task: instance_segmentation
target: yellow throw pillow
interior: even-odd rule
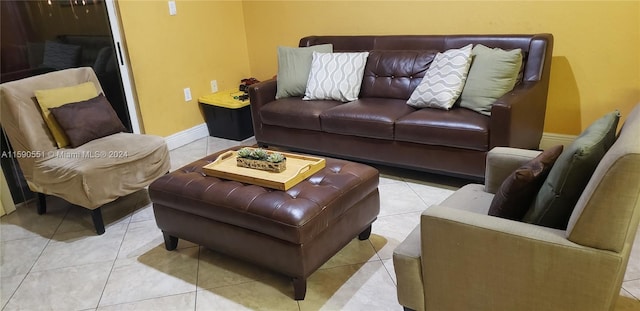
[[[60,149],[69,145],[69,142],[64,132],[49,110],[49,108],[53,108],[61,106],[65,104],[78,102],[87,100],[98,96],[97,90],[93,82],[86,82],[75,86],[35,91],[36,98],[43,114],[44,119],[56,142]]]

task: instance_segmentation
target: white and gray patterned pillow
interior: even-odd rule
[[[472,49],[472,45],[471,44],[459,49],[452,49],[437,54],[434,60],[428,69],[423,79],[411,95],[407,103],[408,105],[419,108],[428,107],[448,110],[452,107],[460,95],[464,87],[465,81],[469,71],[472,59],[471,55]]]
[[[346,53],[325,53],[313,52],[311,69],[308,80],[303,100],[336,100],[344,102],[352,101],[358,99],[368,54],[368,52]]]

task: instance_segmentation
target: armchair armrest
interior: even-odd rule
[[[448,207],[432,206],[421,215],[421,250],[426,310],[608,310],[619,294],[620,283],[616,276],[618,270],[624,268],[622,256],[616,253],[582,246],[567,240],[565,231],[552,229],[485,215],[481,215]]]
[[[511,91],[500,98],[492,105],[490,127],[490,148],[498,146],[506,146],[527,149],[538,149],[543,130],[546,108],[547,92],[544,84],[540,81],[532,81],[519,84]]]
[[[270,102],[275,100],[275,96],[277,91],[277,81],[274,77],[274,79],[267,80],[262,82],[250,85],[249,88],[250,104],[254,131],[256,140],[260,141],[262,134],[262,123],[260,116],[260,111],[261,107]]]
[[[523,149],[504,147],[495,147],[487,154],[485,174],[485,191],[490,193],[495,194],[503,182],[511,173],[524,164],[539,155],[541,151]]]

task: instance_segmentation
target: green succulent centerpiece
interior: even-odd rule
[[[237,151],[237,166],[250,168],[274,172],[283,172],[286,168],[286,157],[281,153],[269,151],[259,148],[243,147]]]

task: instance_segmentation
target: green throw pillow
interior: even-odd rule
[[[521,49],[507,50],[496,48],[489,48],[483,45],[478,44],[473,48],[472,53],[473,59],[464,88],[462,92],[460,106],[473,110],[485,115],[491,115],[491,105],[499,98],[514,88],[522,63],[522,53]]]
[[[278,47],[278,64],[277,87],[276,99],[297,96],[304,96],[309,75],[311,69],[312,57],[312,52],[333,53],[333,44],[323,44],[307,47],[298,48],[284,47]]]
[[[604,116],[592,124],[582,133],[578,136],[572,144],[565,149],[556,161],[534,201],[523,220],[525,222],[558,229],[566,229],[569,218],[581,194],[603,156],[613,144],[616,138],[616,130],[620,115],[617,110]]]

